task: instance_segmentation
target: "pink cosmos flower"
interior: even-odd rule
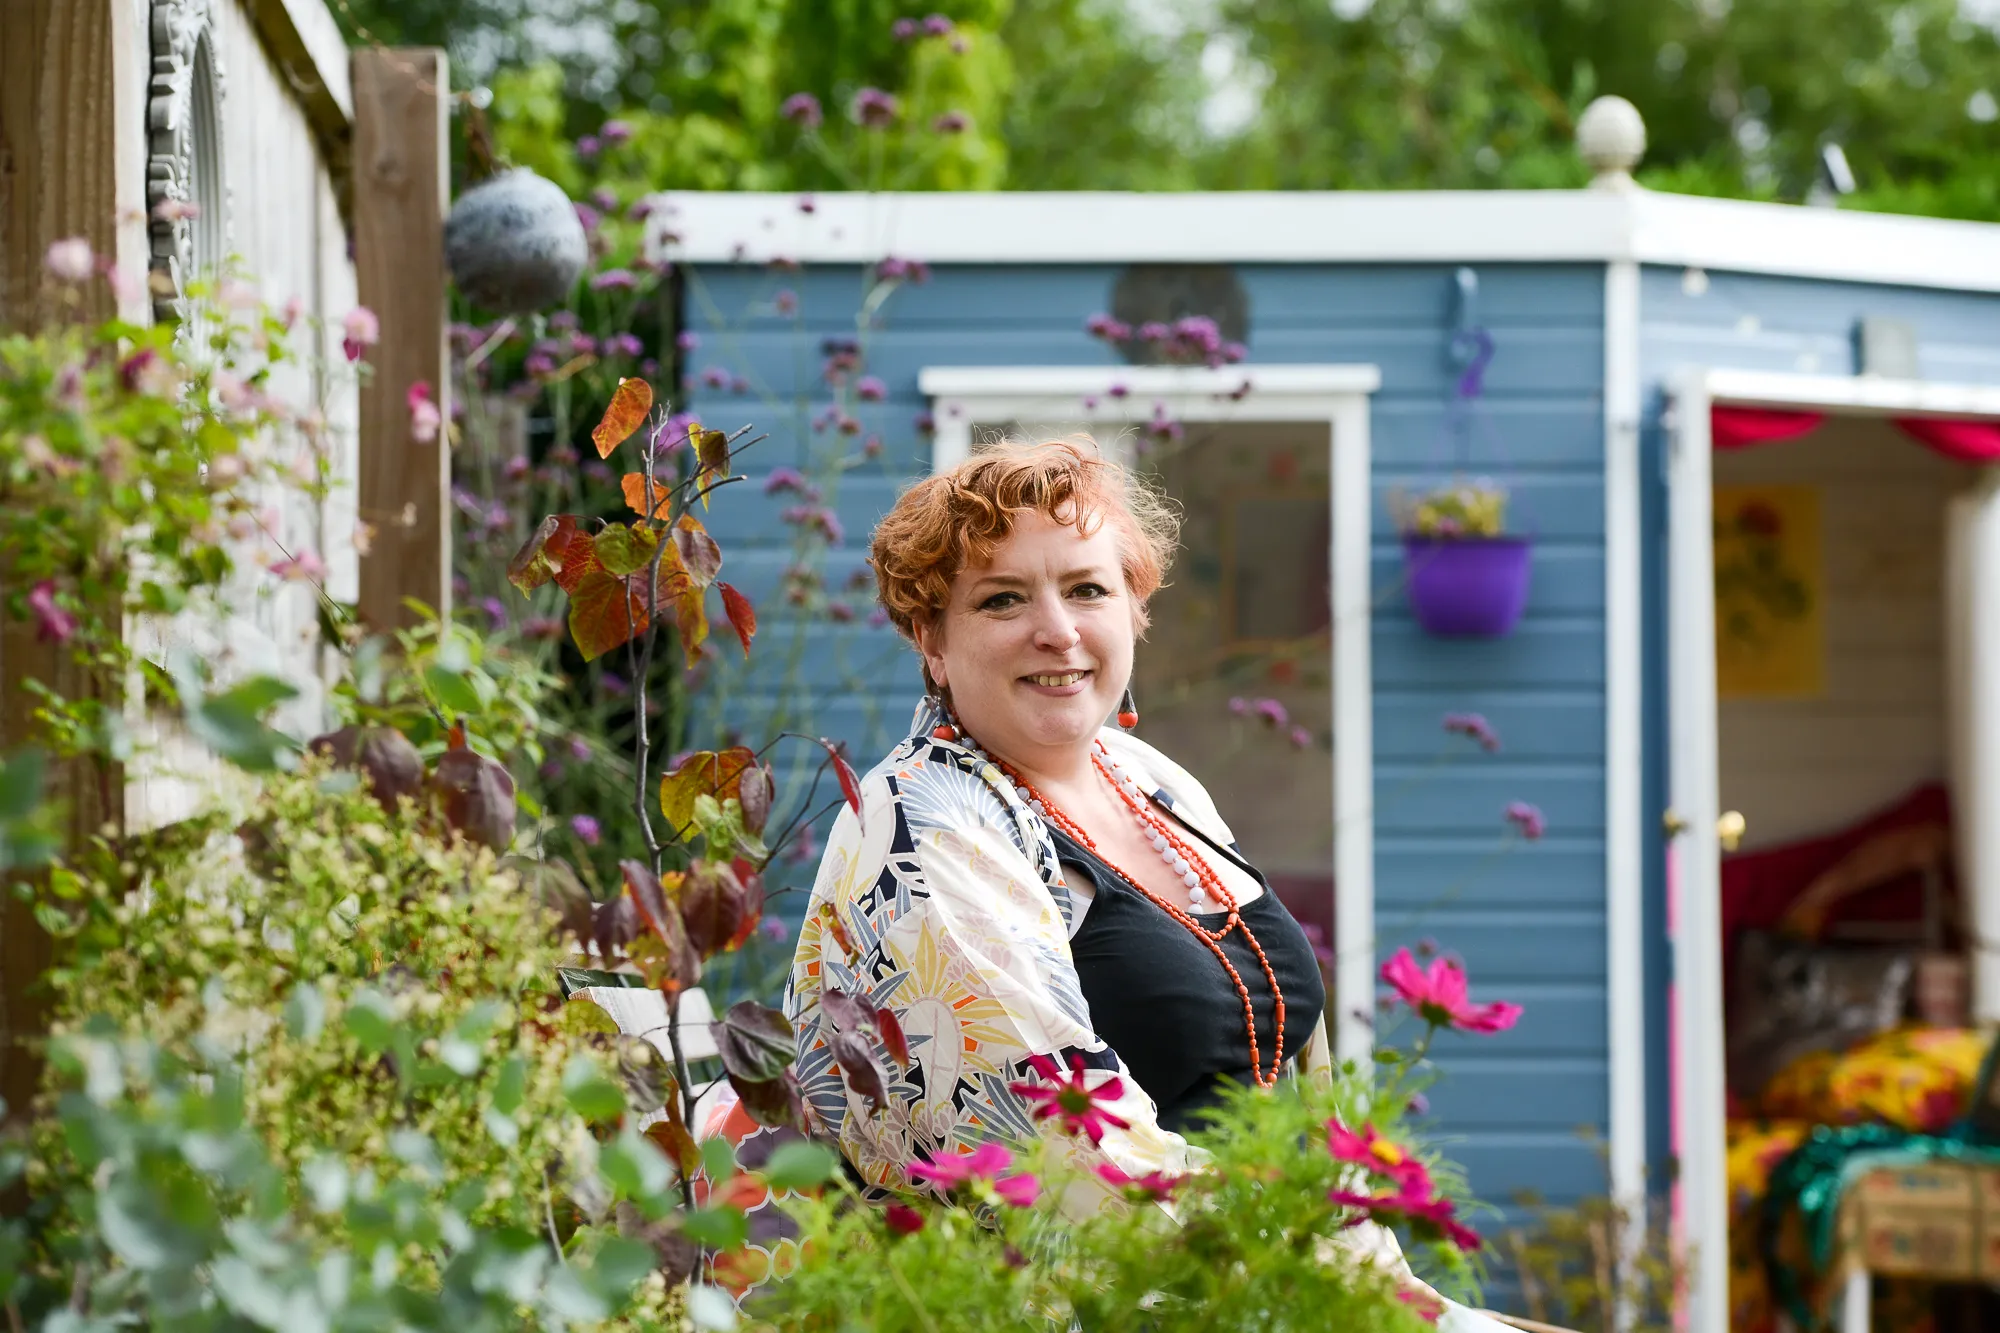
[[[1475,1231],[1456,1220],[1454,1203],[1431,1193],[1427,1180],[1422,1190],[1405,1185],[1395,1193],[1368,1194],[1336,1189],[1328,1192],[1328,1200],[1338,1206],[1350,1208],[1383,1225],[1408,1224],[1419,1236],[1444,1238],[1463,1251],[1474,1251],[1482,1247],[1483,1240]]]
[[[1405,947],[1381,966],[1380,978],[1397,992],[1397,996],[1432,1027],[1451,1027],[1470,1032],[1497,1033],[1513,1028],[1522,1011],[1519,1005],[1502,1001],[1476,1006],[1469,1001],[1466,976],[1456,961],[1439,957],[1423,968]]]
[[[1328,1152],[1338,1161],[1361,1166],[1373,1173],[1387,1177],[1401,1185],[1406,1193],[1430,1194],[1433,1189],[1427,1168],[1397,1145],[1382,1137],[1372,1125],[1364,1125],[1360,1133],[1351,1132],[1336,1120],[1328,1120]]]
[[[1021,1081],[1010,1083],[1009,1090],[1033,1103],[1035,1119],[1061,1118],[1063,1131],[1071,1134],[1082,1133],[1094,1144],[1101,1142],[1106,1127],[1129,1128],[1130,1124],[1098,1104],[1111,1103],[1123,1096],[1123,1079],[1115,1075],[1093,1087],[1087,1084],[1082,1056],[1072,1053],[1070,1077],[1064,1078],[1054,1060],[1046,1055],[1032,1055],[1027,1062],[1045,1082]]]
[[[907,1204],[891,1203],[885,1210],[885,1220],[890,1229],[900,1235],[912,1235],[922,1230],[925,1224],[924,1214]]]
[[[1103,1162],[1094,1168],[1096,1174],[1107,1183],[1122,1190],[1135,1201],[1142,1200],[1160,1202],[1168,1201],[1186,1178],[1161,1171],[1154,1171],[1140,1177],[1131,1176],[1115,1165]]]
[[[94,271],[94,256],[89,242],[80,236],[54,241],[45,254],[44,266],[51,275],[64,282],[79,283],[88,279]]]
[[[1040,1188],[1038,1180],[1031,1174],[1021,1173],[996,1180],[993,1187],[996,1194],[1006,1203],[1017,1208],[1031,1207],[1039,1196]]]
[[[971,1153],[937,1157],[929,1162],[916,1162],[907,1167],[911,1180],[921,1183],[928,1182],[948,1191],[971,1181],[995,1179],[1012,1164],[1012,1155],[1002,1144],[987,1142]]]
[[[357,306],[343,318],[343,350],[349,362],[360,361],[363,349],[380,341],[380,322],[375,313],[365,306]]]
[[[1398,1300],[1411,1307],[1413,1313],[1428,1323],[1437,1324],[1445,1308],[1439,1299],[1427,1293],[1409,1289],[1400,1289],[1396,1294]]]
[[[38,640],[47,643],[61,644],[73,635],[78,627],[77,617],[56,604],[54,581],[45,579],[37,583],[29,592],[27,602],[36,619]]]
[[[795,122],[803,129],[809,131],[817,129],[823,121],[823,112],[819,100],[810,93],[800,92],[788,97],[781,106],[780,113],[783,118]]]

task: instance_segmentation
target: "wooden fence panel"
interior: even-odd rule
[[[360,395],[360,516],[374,530],[360,564],[359,615],[372,630],[386,630],[413,623],[402,599],[414,596],[443,614],[450,609],[449,447],[443,433],[431,444],[413,441],[408,396],[413,385],[424,385],[446,421],[450,420],[443,226],[448,203],[448,67],[443,51],[424,48],[358,50],[353,57],[355,256],[360,303],[380,317],[381,342],[369,352],[374,374]]]

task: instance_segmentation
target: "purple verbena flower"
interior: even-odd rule
[[[900,42],[905,42],[913,39],[919,33],[919,25],[917,20],[907,17],[897,19],[892,25],[891,34],[893,39]]]
[[[1442,726],[1447,733],[1463,735],[1475,741],[1487,751],[1494,752],[1500,750],[1500,740],[1488,721],[1481,713],[1454,713],[1443,715]]]
[[[596,157],[602,146],[598,137],[593,135],[585,135],[576,142],[576,151],[578,156],[587,160]]]
[[[637,284],[636,276],[628,269],[621,268],[604,271],[593,276],[590,281],[591,288],[596,291],[613,290],[630,290],[635,288]]]
[[[582,202],[575,202],[573,207],[577,217],[587,233],[595,233],[601,224],[601,216],[592,205]]]
[[[882,90],[871,87],[864,87],[856,93],[850,108],[850,114],[855,123],[869,129],[882,129],[895,122],[900,113],[899,103],[894,96]]]
[[[629,122],[621,119],[613,119],[606,121],[599,131],[599,137],[602,142],[612,145],[622,144],[633,136],[633,127]]]
[[[729,382],[729,373],[720,367],[710,366],[701,373],[701,383],[709,388],[718,389],[725,388]]]
[[[1525,841],[1539,840],[1546,832],[1546,821],[1539,808],[1528,802],[1516,801],[1508,804],[1505,810],[1505,818],[1520,834]]]
[[[1312,732],[1302,725],[1294,725],[1289,734],[1289,738],[1294,747],[1300,749],[1306,749],[1311,747],[1313,743]]]
[[[934,37],[949,36],[954,30],[954,25],[950,19],[940,14],[932,13],[923,22],[922,28],[925,35]]]
[[[676,336],[676,347],[683,352],[688,352],[698,349],[701,344],[701,339],[699,334],[691,330],[684,330]]]
[[[788,467],[779,467],[774,469],[765,482],[763,488],[765,494],[793,493],[804,494],[808,485],[803,475],[795,469]]]
[[[798,305],[798,296],[792,289],[784,288],[776,292],[773,297],[773,306],[776,312],[781,315],[789,316],[796,312]]]
[[[970,126],[970,119],[964,112],[951,110],[938,115],[932,122],[932,131],[942,134],[953,135],[965,132]]]
[[[879,378],[871,375],[863,377],[855,383],[855,396],[862,401],[877,402],[884,400],[887,396],[886,384]]]
[[[1085,325],[1086,331],[1092,336],[1111,343],[1122,343],[1131,340],[1133,333],[1131,326],[1117,319],[1109,313],[1101,312],[1090,316]]]
[[[587,846],[597,846],[601,839],[600,825],[596,819],[586,814],[577,814],[570,821],[570,827],[573,834]]]
[[[788,97],[781,106],[780,113],[783,118],[794,122],[807,131],[816,130],[823,121],[823,112],[819,100],[808,92],[797,92]]]
[[[1254,713],[1274,728],[1286,726],[1289,721],[1289,715],[1285,707],[1280,701],[1270,698],[1260,698],[1253,705]]]

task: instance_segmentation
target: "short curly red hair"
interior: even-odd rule
[[[900,633],[915,642],[917,630],[934,626],[948,605],[952,584],[962,570],[985,564],[1011,533],[1016,515],[1034,510],[1088,537],[1106,520],[1117,526],[1123,573],[1143,630],[1146,601],[1165,579],[1177,541],[1179,518],[1159,492],[1116,461],[1105,458],[1090,436],[1075,436],[1046,442],[1006,440],[979,448],[963,463],[909,486],[874,531],[870,556],[881,604]]]

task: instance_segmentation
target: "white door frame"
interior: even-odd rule
[[[1858,416],[2000,416],[2000,389],[1865,376],[1843,377],[1691,367],[1672,384],[1668,477],[1669,801],[1680,827],[1668,846],[1675,923],[1673,946],[1674,1106],[1678,1143],[1682,1235],[1696,1243],[1687,1322],[1690,1333],[1724,1333],[1729,1328],[1723,991],[1718,822],[1720,812],[1712,534],[1711,408],[1715,403]]]
[[[1159,410],[1175,421],[1326,422],[1331,434],[1330,480],[1334,775],[1335,982],[1333,1035],[1336,1059],[1366,1059],[1372,1051],[1375,980],[1372,721],[1370,637],[1370,476],[1369,397],[1380,385],[1380,371],[1373,365],[1259,365],[1246,367],[926,367],[919,375],[920,390],[934,402],[933,468],[949,467],[971,454],[974,424],[1016,421],[1127,427],[1143,425]]]

